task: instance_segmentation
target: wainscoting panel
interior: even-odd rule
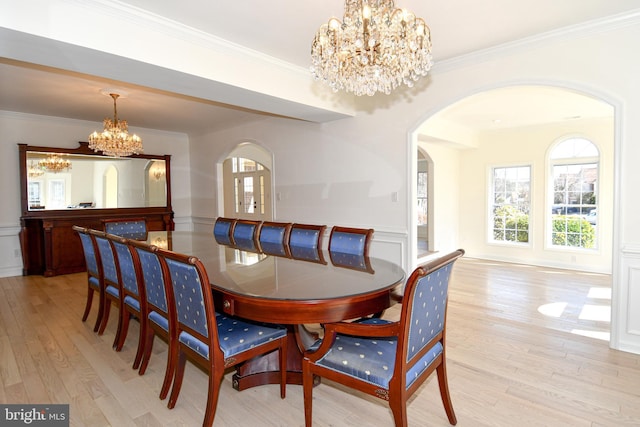
[[[640,354],[640,247],[625,247],[621,254],[621,279],[618,285],[618,289],[615,291],[618,299],[617,306],[618,310],[613,312],[615,322],[613,326],[617,332],[617,337],[611,341],[612,346],[620,350],[627,351]]]
[[[21,276],[23,267],[19,236],[20,227],[15,225],[0,225],[0,277],[4,277]]]

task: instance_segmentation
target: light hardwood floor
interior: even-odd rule
[[[608,315],[610,276],[492,262],[463,258],[456,265],[450,295],[447,356],[450,388],[459,426],[640,426],[640,356],[608,349],[608,341],[583,335],[608,333],[608,321],[589,320],[594,316]],[[95,309],[85,324],[80,321],[86,295],[86,274],[78,274],[49,278],[39,276],[0,278],[0,403],[69,403],[72,426],[201,426],[206,396],[207,376],[192,365],[188,365],[180,398],[173,411],[157,398],[165,367],[166,345],[158,340],[147,374],[140,376],[131,367],[137,341],[138,324],[133,322],[126,345],[120,354],[111,349],[116,323],[114,315],[103,337],[92,333]],[[263,386],[241,392],[232,390],[229,373],[224,380],[215,421],[215,426],[304,426],[302,387],[288,386],[286,400],[280,400],[277,386]],[[385,402],[366,396],[354,394],[326,381],[314,390],[314,426],[393,426],[393,419]],[[434,377],[409,401],[409,426],[448,426]],[[395,319],[399,310],[391,309],[384,316]]]

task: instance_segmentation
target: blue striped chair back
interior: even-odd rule
[[[96,243],[100,256],[105,281],[109,284],[113,285],[117,287],[118,279],[116,263],[112,247],[106,236],[94,235]]]
[[[85,231],[78,231],[81,242],[83,249],[87,270],[90,276],[99,277],[98,263],[94,246],[93,241],[90,235]]]
[[[133,246],[140,260],[140,264],[144,287],[145,287],[147,303],[155,310],[160,312],[166,318],[168,315],[168,309],[165,283],[160,261],[157,254],[149,247]]]
[[[234,219],[220,217],[215,221],[213,233],[215,238],[218,243],[227,245],[231,245],[232,243],[231,237],[236,220]]]
[[[142,240],[146,239],[147,231],[146,221],[143,217],[139,219],[115,220],[104,220],[104,229],[106,233],[138,240]]]
[[[260,245],[260,251],[266,254],[287,257],[289,256],[288,242],[292,224],[290,223],[264,222],[261,228],[258,240]]]
[[[251,251],[258,251],[257,239],[262,223],[259,221],[241,220],[237,220],[233,229],[232,236],[233,246],[240,249]]]
[[[113,247],[117,256],[123,287],[128,293],[139,297],[140,293],[139,291],[138,276],[137,276],[133,258],[130,251],[128,243],[112,239]]]
[[[326,263],[323,256],[321,247],[323,234],[326,229],[325,225],[292,224],[289,240],[289,248],[292,258],[322,263]]]

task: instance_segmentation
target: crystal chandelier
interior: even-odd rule
[[[71,161],[56,154],[53,153],[38,162],[38,166],[42,169],[54,173],[65,172],[71,169]]]
[[[405,9],[396,9],[393,0],[345,0],[345,10],[342,23],[334,17],[320,27],[313,41],[311,53],[312,60],[311,71],[314,78],[327,83],[334,91],[345,90],[359,96],[366,94],[372,97],[377,91],[387,94],[403,83],[410,87],[422,76],[426,75],[432,65],[430,30],[423,20]]]
[[[89,147],[95,151],[102,151],[104,155],[116,157],[124,157],[143,152],[142,139],[135,134],[129,136],[128,129],[128,125],[126,120],[118,120],[117,113],[116,101],[119,96],[117,93],[108,93],[113,98],[114,106],[114,119],[105,118],[103,123],[104,129],[101,133],[93,132],[89,137]]]

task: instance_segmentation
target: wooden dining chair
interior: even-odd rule
[[[152,353],[155,337],[158,336],[167,342],[168,347],[165,373],[159,396],[161,400],[167,397],[173,381],[177,357],[177,335],[175,307],[173,296],[170,286],[165,280],[165,276],[157,253],[158,247],[138,241],[128,240],[137,271],[146,293],[146,311],[142,316],[140,322],[145,324],[145,331],[142,356],[139,371],[139,375],[144,375],[148,366]]]
[[[258,238],[259,250],[265,254],[286,257],[290,257],[289,246],[288,244],[290,232],[293,224],[291,223],[265,221],[260,229]]]
[[[122,301],[120,314],[121,318],[121,329],[115,349],[120,352],[124,344],[128,333],[130,320],[133,318],[138,320],[140,324],[137,349],[133,365],[133,369],[138,369],[141,362],[144,346],[144,341],[146,334],[146,325],[144,314],[147,313],[146,293],[141,278],[140,273],[136,267],[137,260],[134,256],[128,243],[129,239],[111,234],[105,235],[111,242],[115,254]]]
[[[131,218],[125,219],[120,218],[116,219],[106,219],[102,220],[103,226],[106,233],[120,236],[132,239],[141,240],[146,239],[147,233],[147,226],[145,218]]]
[[[257,240],[262,226],[262,221],[246,220],[238,219],[233,227],[232,236],[232,245],[236,248],[249,251],[258,252],[259,245]]]
[[[285,328],[268,326],[252,323],[220,313],[215,312],[210,282],[203,264],[198,258],[163,250],[158,250],[166,280],[173,290],[178,323],[177,328],[179,348],[174,380],[168,407],[173,408],[177,401],[181,387],[187,358],[209,373],[208,395],[203,426],[211,426],[214,420],[221,383],[226,369],[240,364],[257,356],[279,350],[280,392],[281,398],[285,397],[286,385],[287,332]]]
[[[289,250],[292,258],[296,259],[316,262],[326,264],[322,251],[322,241],[324,233],[326,229],[326,225],[301,224],[295,223],[292,226],[289,237]]]
[[[312,393],[314,385],[314,376],[324,377],[332,381],[388,401],[397,427],[407,427],[407,402],[431,374],[436,370],[442,401],[450,424],[455,425],[457,421],[450,396],[446,370],[446,318],[449,283],[454,262],[465,253],[461,248],[415,269],[407,281],[399,322],[393,322],[377,318],[366,319],[358,322],[325,323],[323,341],[317,350],[306,352],[302,363],[305,422],[307,427],[312,427]]]
[[[369,248],[374,231],[373,229],[354,228],[335,226],[331,230],[328,248],[329,254],[332,264],[342,267],[364,271],[373,272],[369,260]]]
[[[104,286],[104,282],[102,278],[102,267],[95,241],[87,228],[73,225],[72,229],[77,232],[80,238],[83,250],[87,272],[87,298],[84,311],[82,318],[83,323],[87,319],[91,309],[95,292],[98,294],[98,312],[93,330],[97,332],[100,326],[103,314]]]
[[[104,289],[103,310],[103,314],[98,334],[102,335],[108,323],[109,318],[112,305],[116,305],[120,313],[122,311],[121,298],[122,293],[118,275],[115,254],[106,233],[99,230],[90,229],[89,232],[95,240],[99,255],[102,267],[102,277]],[[122,316],[119,315],[117,328],[112,348],[116,349],[120,334],[122,330]]]
[[[232,239],[233,229],[237,220],[232,218],[218,217],[214,225],[213,233],[215,238],[218,243],[226,245],[232,245]]]

